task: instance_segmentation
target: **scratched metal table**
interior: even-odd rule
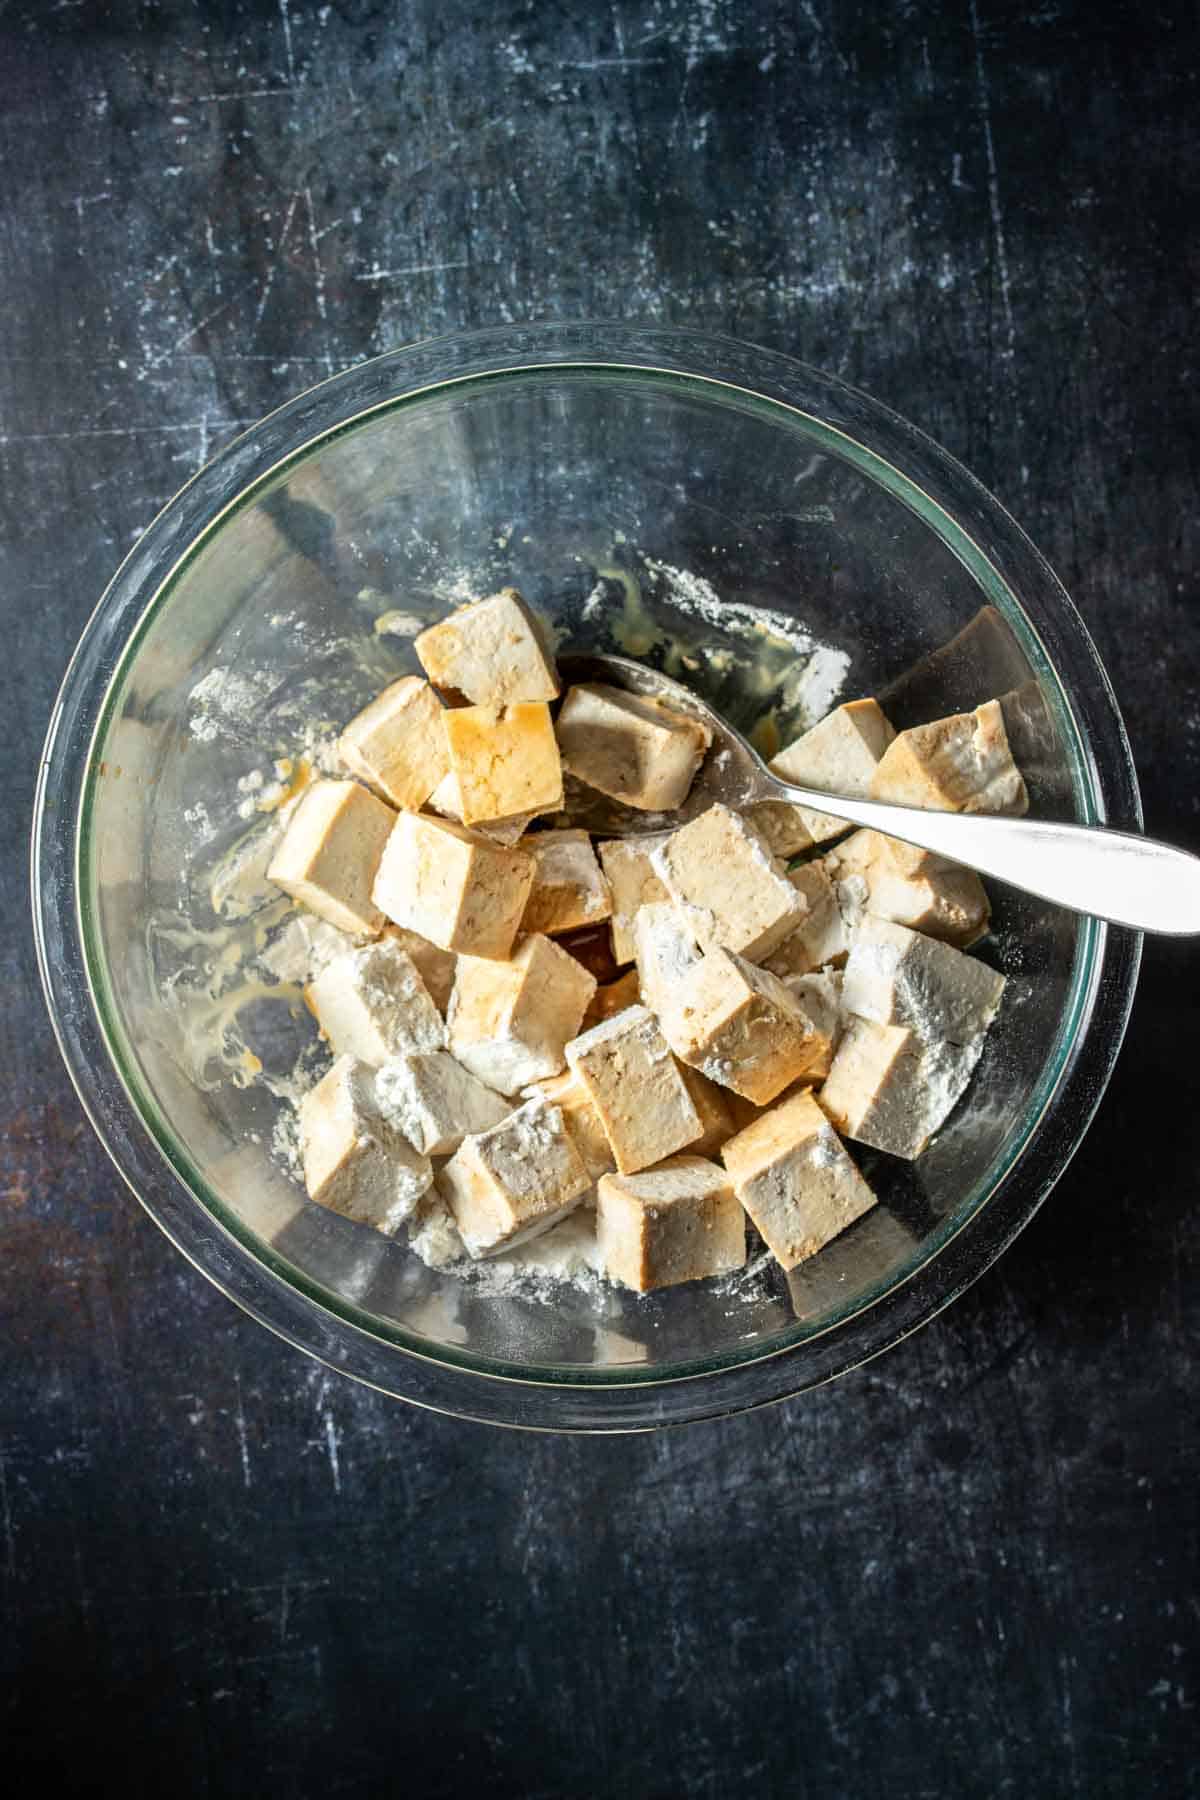
[[[1012,506],[1076,595],[1112,672],[1141,767],[1149,827],[1197,845],[1200,772],[1196,291],[1200,169],[1193,7],[917,0],[616,0],[609,6],[285,0],[110,5],[7,0],[0,7],[0,604],[3,608],[4,961],[0,1328],[0,1712],[5,1770],[98,1792],[101,1770],[134,1792],[491,1795],[1108,1795],[1192,1793],[1196,1626],[1196,956],[1185,946],[1151,945],[1130,1039],[1103,1113],[1057,1193],[1011,1254],[948,1315],[880,1363],[802,1401],[718,1426],[626,1442],[528,1439],[415,1414],[324,1373],[241,1317],[174,1254],[123,1189],[80,1120],[36,992],[24,888],[34,760],[64,661],[109,572],[158,507],[236,429],[327,372],[415,336],[496,320],[609,314],[708,325],[793,352],[846,375],[928,428]]]

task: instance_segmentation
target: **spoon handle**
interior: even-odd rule
[[[1104,828],[1015,817],[930,811],[875,801],[837,799],[836,815],[940,854],[1059,905],[1140,930],[1170,935],[1200,934],[1200,857],[1147,837]],[[775,780],[768,796],[831,812],[830,797]]]

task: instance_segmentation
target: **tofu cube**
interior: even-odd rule
[[[816,1029],[829,1038],[835,1049],[841,1034],[843,1023],[841,995],[843,982],[842,972],[838,970],[823,970],[785,977],[785,984],[796,997]]]
[[[952,866],[921,877],[909,877],[882,867],[869,884],[868,910],[875,915],[964,950],[987,934],[991,908],[983,885],[975,871]]]
[[[666,1019],[677,1002],[683,979],[701,960],[701,954],[684,915],[669,901],[643,906],[634,917],[634,935],[637,972],[643,1003],[662,1020]]]
[[[384,938],[394,940],[411,959],[436,1006],[444,1016],[453,986],[456,962],[456,955],[439,947],[418,933],[390,923],[384,929]]]
[[[599,985],[585,1013],[582,1026],[583,1030],[639,1003],[641,998],[638,974],[636,968],[627,971],[615,981]]]
[[[597,1240],[603,1266],[609,1278],[640,1293],[728,1272],[744,1267],[746,1256],[745,1218],[724,1170],[699,1156],[678,1156],[645,1173],[604,1175],[597,1189]]]
[[[533,882],[534,861],[520,849],[501,847],[462,827],[423,815],[400,813],[384,847],[373,889],[374,904],[394,923],[423,936],[441,948],[480,957],[505,959],[510,953]]]
[[[525,938],[507,964],[461,955],[448,1014],[449,1047],[460,1062],[481,1080],[502,1093],[513,1094],[530,1083],[560,1073],[565,1065],[565,1046],[580,1030],[584,1013],[596,989],[595,977],[551,939],[540,934]]]
[[[397,1056],[378,1071],[376,1089],[381,1108],[414,1148],[428,1156],[448,1155],[457,1150],[467,1135],[480,1133],[501,1122],[512,1109],[505,1100],[475,1077],[444,1050]]]
[[[569,1068],[578,1076],[596,1108],[611,1146],[618,1170],[634,1174],[700,1139],[705,1128],[653,1013],[639,1004],[593,1027],[565,1047]]]
[[[920,1155],[933,1133],[940,1128],[966,1089],[982,1052],[983,1036],[961,1045],[944,1042],[927,1043],[911,1030],[854,1017],[849,1021],[827,1078],[817,1096],[824,1111],[843,1135],[882,1151],[910,1160]]]
[[[784,1099],[723,1146],[722,1158],[738,1198],[773,1256],[786,1271],[813,1255],[876,1204],[876,1198],[810,1091],[802,1091]]]
[[[422,632],[414,641],[415,652],[430,680],[440,688],[458,691],[476,705],[504,707],[523,702],[546,702],[556,698],[560,690],[553,661],[546,648],[537,621],[515,588],[509,588],[459,609],[448,618]]]
[[[766,968],[781,978],[810,972],[846,959],[849,941],[841,898],[821,859],[789,871],[788,879],[797,897],[798,923],[777,948],[763,960]]]
[[[453,770],[449,770],[429,797],[427,808],[440,816],[462,824],[462,800],[457,778]],[[516,844],[522,837],[537,814],[531,811],[508,819],[484,822],[474,827],[480,836],[506,847]]]
[[[468,1253],[475,1259],[490,1255],[540,1234],[568,1214],[593,1184],[560,1109],[539,1098],[527,1102],[490,1130],[466,1137],[458,1151],[441,1172],[437,1186],[448,1205]]]
[[[763,960],[803,922],[807,908],[804,900],[749,821],[723,804],[717,804],[675,832],[652,855],[653,866],[703,949],[722,946],[755,962]]]
[[[858,873],[867,883],[866,911],[964,948],[987,933],[991,903],[977,873],[938,855],[871,830],[859,830],[820,859],[835,881]]]
[[[432,1181],[432,1168],[427,1158],[411,1146],[401,1131],[390,1122],[379,1105],[373,1069],[345,1055],[305,1097],[298,1108],[305,1185],[311,1199],[338,1214],[392,1237],[409,1218]]]
[[[384,922],[379,906],[372,898],[372,885],[397,814],[354,781],[320,780],[305,792],[269,865],[267,878],[297,901],[340,930],[360,939],[377,936]]]
[[[732,1095],[712,1081],[700,1071],[679,1061],[677,1067],[702,1125],[702,1135],[688,1146],[689,1154],[712,1158],[737,1129],[732,1106]]]
[[[524,847],[535,860],[534,883],[521,925],[524,932],[541,932],[549,935],[607,921],[612,911],[610,895],[588,832],[574,829],[552,829],[531,834]]]
[[[569,1070],[563,1074],[533,1085],[525,1091],[528,1098],[541,1097],[545,1102],[560,1107],[570,1133],[593,1181],[616,1168],[611,1147],[598,1111],[587,1090],[577,1075]]]
[[[349,1055],[375,1068],[405,1052],[431,1052],[445,1047],[446,1026],[411,958],[394,939],[384,938],[335,958],[308,985],[305,997],[335,1055]]]
[[[442,716],[445,741],[461,804],[462,821],[466,825],[516,819],[560,809],[563,803],[562,770],[555,733],[548,706],[543,702],[521,702],[503,709],[479,705],[444,710]]]
[[[778,977],[719,947],[708,954],[684,979],[678,1000],[666,1021],[675,1054],[719,1084],[762,1106],[795,1082],[823,1080],[832,1057],[831,1039],[818,1029],[797,998]]]
[[[851,798],[866,798],[878,762],[897,734],[875,700],[868,698],[841,705],[792,743],[770,762],[772,772],[792,783]],[[802,807],[786,808],[794,814],[798,838],[794,850],[828,841],[848,829],[848,820]],[[784,810],[783,803],[767,802],[773,810],[767,826],[767,833],[775,844],[783,843],[787,828],[774,809]]]
[[[449,767],[442,725],[443,706],[428,683],[415,676],[406,676],[390,685],[346,726],[338,741],[338,750],[346,768],[397,810],[416,810],[425,803]]]
[[[620,965],[634,961],[635,949],[633,921],[640,906],[669,899],[667,889],[653,867],[652,853],[668,840],[670,833],[611,840],[598,844],[598,853],[609,888],[612,902],[611,936],[614,960]]]
[[[903,731],[886,749],[871,780],[870,795],[877,799],[935,810],[1024,814],[1029,804],[1025,784],[1011,754],[1000,704],[993,699],[971,712],[951,716]]]
[[[913,1029],[923,1040],[965,1044],[986,1031],[997,1011],[1005,985],[1005,978],[957,948],[869,914],[859,928],[845,968],[841,1001],[846,1012],[880,1024]]]
[[[607,684],[579,684],[568,691],[558,717],[556,729],[564,767],[585,784],[640,811],[671,811],[682,805],[711,741],[711,731],[699,720]]]

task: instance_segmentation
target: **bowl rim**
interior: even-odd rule
[[[923,433],[859,391],[790,357],[713,334],[597,321],[450,334],[374,357],[297,395],[233,441],[163,508],[118,569],[85,627],[52,713],[35,803],[32,867],[35,937],[43,985],[59,1045],[88,1117],[125,1182],[178,1249],[228,1296],[287,1341],[364,1382],[436,1410],[546,1429],[629,1430],[767,1403],[855,1366],[923,1324],[983,1272],[1036,1211],[1079,1143],[1111,1072],[1133,997],[1141,939],[1087,919],[1077,933],[1070,1000],[1043,1072],[1041,1104],[1028,1115],[1019,1142],[984,1195],[965,1202],[927,1238],[907,1269],[882,1281],[853,1311],[806,1332],[802,1322],[743,1353],[702,1356],[666,1369],[511,1366],[430,1344],[342,1302],[195,1192],[199,1174],[156,1129],[129,1083],[104,1014],[86,916],[87,807],[98,739],[144,631],[202,545],[281,471],[373,416],[456,386],[541,373],[645,377],[800,415],[808,434],[837,439],[836,448],[912,506],[960,556],[962,547],[985,598],[1000,599],[1063,705],[1082,817],[1141,825],[1136,779],[1116,700],[1092,642],[1058,579],[998,501]],[[1039,588],[1036,622],[997,564],[988,534]],[[972,504],[984,529],[973,535],[935,492],[948,476],[957,509]],[[1053,645],[1055,634],[1093,681],[1063,683]],[[857,427],[908,457],[909,470],[855,434]],[[798,391],[821,401],[822,413],[797,404]],[[57,805],[63,787],[79,796],[75,808]],[[189,1229],[188,1201],[208,1229]],[[498,1405],[481,1381],[508,1392]],[[81,974],[90,1007],[79,1004]],[[97,1067],[97,1039],[109,1066]]]

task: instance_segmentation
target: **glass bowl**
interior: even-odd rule
[[[138,541],[98,606],[67,673],[44,749],[34,833],[34,906],[41,970],[58,1038],[85,1108],[123,1177],[163,1230],[202,1272],[261,1322],[334,1368],[417,1404],[503,1424],[601,1431],[639,1429],[751,1407],[818,1384],[890,1346],[949,1302],[993,1260],[1038,1207],[1079,1143],[1113,1066],[1135,985],[1139,940],[996,887],[994,932],[981,951],[1010,976],[1006,1000],[967,1098],[916,1164],[861,1157],[882,1204],[790,1277],[761,1258],[742,1275],[641,1297],[615,1289],[467,1283],[309,1203],[286,1170],[285,1093],[313,1032],[291,990],[253,960],[278,926],[280,906],[231,872],[248,834],[272,829],[267,804],[333,726],[413,661],[412,631],[462,601],[511,581],[551,620],[563,649],[619,649],[681,674],[740,724],[787,738],[843,694],[878,693],[899,727],[1001,695],[1037,814],[1138,826],[1136,778],[1110,684],[1078,616],[1046,564],[998,502],[925,436],[854,389],[785,357],[712,336],[615,324],[565,324],[469,333],[394,352],[319,385],[265,419],[196,476]]]

